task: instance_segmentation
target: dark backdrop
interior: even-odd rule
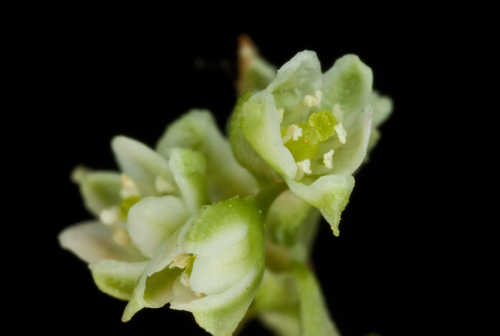
[[[426,307],[434,305],[427,295],[428,288],[437,286],[434,271],[428,262],[433,234],[441,224],[441,213],[430,210],[429,194],[433,193],[428,162],[435,164],[448,154],[432,149],[442,144],[434,125],[440,113],[428,86],[436,81],[434,59],[447,59],[446,48],[437,54],[432,50],[430,35],[393,26],[383,31],[372,30],[372,25],[359,34],[350,30],[328,30],[329,24],[314,23],[308,30],[286,31],[241,30],[228,28],[214,32],[201,25],[189,33],[179,26],[165,28],[140,25],[127,26],[79,20],[77,24],[68,19],[63,22],[44,22],[43,29],[31,31],[33,47],[28,49],[38,57],[28,57],[32,71],[28,83],[36,93],[29,97],[40,109],[29,121],[33,131],[25,136],[30,157],[37,163],[37,172],[44,177],[36,182],[42,192],[37,200],[45,219],[35,224],[43,228],[35,239],[43,242],[40,252],[49,255],[34,266],[42,281],[36,293],[44,295],[36,303],[37,316],[44,317],[38,325],[44,330],[78,331],[129,335],[151,331],[170,335],[204,335],[189,313],[164,309],[143,310],[126,325],[119,321],[125,303],[106,296],[97,290],[85,264],[58,246],[56,236],[64,227],[91,217],[83,207],[77,187],[69,181],[70,172],[78,164],[105,169],[116,168],[109,145],[113,135],[124,134],[153,146],[167,124],[190,108],[197,107],[211,109],[222,129],[235,101],[236,55],[237,36],[244,32],[252,37],[263,55],[275,65],[281,65],[299,51],[309,49],[316,50],[325,70],[344,53],[355,53],[374,70],[375,89],[394,98],[394,113],[382,129],[382,139],[372,154],[372,160],[361,169],[356,177],[357,184],[341,223],[341,237],[335,238],[323,221],[314,250],[314,264],[332,316],[345,336],[361,336],[373,331],[385,336],[411,335],[422,329],[432,334],[434,318]],[[242,335],[267,335],[267,331],[254,322]],[[429,112],[435,116],[432,123],[428,118]]]

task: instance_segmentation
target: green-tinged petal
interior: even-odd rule
[[[112,228],[106,226],[96,221],[87,221],[69,227],[61,232],[58,237],[60,245],[64,248],[69,250],[79,257],[79,258],[88,263],[95,263],[100,261],[109,259],[123,261],[143,261],[144,257],[130,246],[123,246],[116,243],[113,239],[113,233]]]
[[[148,197],[143,199],[137,203],[129,210],[127,224],[127,228],[131,238],[134,243],[141,251],[145,255],[149,257],[153,256],[157,248],[162,244],[164,240],[186,222],[189,216],[189,212],[183,202],[179,199],[173,196],[165,196],[161,197]]]
[[[370,103],[373,109],[373,127],[378,127],[384,122],[385,122],[392,112],[393,106],[392,100],[389,97],[381,95],[376,92],[373,92],[370,99]]]
[[[358,169],[365,159],[367,152],[372,129],[372,108],[368,105],[361,114],[357,115],[357,120],[353,123],[347,132],[346,144],[336,147],[333,157],[333,167],[330,169],[326,168],[321,162],[313,167],[313,171],[317,174],[351,175]],[[332,141],[328,141],[322,144],[321,151],[325,153],[334,147],[333,141],[337,141],[335,139]]]
[[[251,174],[244,168],[240,166],[233,155],[230,145],[218,128],[210,112],[202,110],[192,110],[169,126],[165,133],[159,141],[157,147],[159,153],[168,158],[172,149],[176,147],[187,148],[199,151],[204,154],[207,160],[207,175],[210,176],[209,182],[212,201],[223,199],[237,195],[247,195],[254,194],[257,190],[257,183]]]
[[[332,110],[337,103],[343,112],[343,120],[345,128],[349,128],[356,118],[357,114],[361,113],[368,103],[372,93],[373,76],[371,69],[360,60],[358,56],[354,55],[345,55],[337,60],[333,66],[323,75],[323,96],[322,105]]]
[[[173,291],[176,283],[183,270],[176,267],[167,267],[174,259],[182,251],[179,238],[182,230],[179,229],[168,237],[156,251],[154,258],[148,264],[145,270],[137,283],[129,302],[126,307],[122,317],[122,321],[127,322],[140,310],[146,307],[153,308],[160,308],[172,300],[174,293]]]
[[[295,177],[297,169],[294,158],[288,149],[284,146],[281,138],[280,121],[280,117],[275,104],[273,96],[265,91],[263,91],[254,95],[246,102],[242,105],[242,115],[241,128],[246,139],[257,153],[274,169],[281,175],[291,178]]]
[[[176,148],[172,150],[169,161],[170,168],[173,174],[174,179],[179,189],[183,199],[191,213],[196,213],[201,205],[207,204],[209,201],[207,186],[206,161],[204,157],[201,153],[187,149]]]
[[[276,69],[262,58],[259,55],[251,40],[246,36],[241,36],[239,39],[238,60],[239,70],[239,76],[237,84],[238,92],[240,95],[248,92],[258,91],[264,89],[272,80],[275,77]]]
[[[196,257],[189,280],[192,290],[206,296],[183,304],[173,301],[170,308],[191,311],[199,325],[209,332],[215,335],[231,335],[245,314],[254,297],[261,280],[264,268],[264,236],[262,219],[254,201],[247,199],[233,198],[204,208],[194,220],[185,235],[184,246],[184,252],[194,254]]]
[[[213,335],[222,336],[231,336],[238,325],[245,315],[259,285],[262,274],[258,269],[254,268],[250,272],[228,289],[220,293],[205,296],[201,298],[185,304],[171,304],[171,309],[184,310],[192,312],[198,325]]]
[[[305,222],[314,210],[312,206],[297,196],[289,190],[286,190],[277,197],[271,206],[266,217],[266,227],[272,240],[276,243],[287,246],[291,246],[296,243],[299,235],[302,224]]]
[[[302,332],[301,335],[308,336],[339,336],[340,334],[330,318],[320,287],[313,273],[304,265],[297,263],[292,270],[295,277],[300,300],[300,312]]]
[[[229,120],[228,129],[229,139],[235,156],[239,163],[245,167],[256,176],[263,186],[270,182],[273,183],[280,182],[281,178],[255,150],[245,137],[243,131],[242,124],[244,117],[242,106],[250,97],[249,93],[240,97]]]
[[[120,174],[113,172],[98,171],[92,172],[83,171],[81,168],[77,168],[74,175],[78,175],[76,181],[79,185],[81,194],[87,209],[94,214],[98,216],[102,210],[119,205],[121,200],[120,192],[121,188],[121,179]]]
[[[157,153],[145,145],[132,139],[122,136],[115,136],[112,141],[112,148],[121,169],[124,173],[133,179],[142,195],[159,195],[156,185],[159,178],[168,183],[172,183],[172,177],[167,160]]]
[[[291,180],[286,181],[290,188],[296,195],[300,197],[313,206],[319,209],[322,214],[330,225],[335,235],[339,236],[339,224],[342,212],[348,204],[349,198],[354,186],[354,178],[349,175],[327,175],[317,178],[312,184],[308,185]]]
[[[116,298],[124,300],[129,300],[138,281],[145,269],[147,262],[124,262],[113,260],[104,260],[89,265],[93,278],[98,288],[105,293]]]
[[[308,107],[302,103],[306,95],[314,95],[317,91],[321,90],[321,66],[319,61],[315,52],[306,50],[298,53],[278,70],[276,77],[270,84],[266,90],[273,95],[278,108],[283,108],[285,112],[283,121],[284,125],[302,122],[308,117]]]

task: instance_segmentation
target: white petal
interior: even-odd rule
[[[71,226],[63,231],[59,235],[59,242],[62,247],[71,251],[81,259],[89,263],[95,263],[100,261],[109,259],[125,261],[141,261],[145,259],[134,249],[122,246],[114,242],[112,229],[96,221],[87,221]]]

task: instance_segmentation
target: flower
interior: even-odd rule
[[[79,185],[85,205],[99,219],[81,223],[65,229],[59,236],[60,244],[88,263],[95,283],[100,290],[116,298],[129,301],[122,317],[124,321],[130,320],[135,313],[144,307],[159,308],[170,302],[170,308],[191,311],[200,326],[215,335],[230,335],[245,314],[258,288],[264,269],[264,240],[261,213],[252,197],[243,199],[238,196],[212,204],[211,195],[231,194],[231,187],[220,193],[220,180],[208,180],[210,156],[191,149],[165,145],[179,133],[178,128],[171,128],[160,143],[163,155],[136,141],[122,136],[112,139],[112,148],[122,172],[92,171],[82,168],[76,169],[72,177]],[[236,162],[226,141],[205,124],[204,133],[212,133],[204,149],[208,154],[226,158],[226,162],[234,164],[225,170],[235,169],[236,173],[229,173],[229,178],[236,176],[251,182],[253,178]],[[200,116],[204,121],[211,120],[208,113],[194,113],[187,116]],[[210,141],[219,142],[210,147]]]
[[[251,89],[247,87],[234,111],[229,124],[229,135],[236,158],[263,183],[285,181],[292,192],[312,206],[319,209],[337,236],[341,212],[345,208],[354,185],[353,174],[365,160],[370,141],[373,145],[377,139],[371,137],[375,106],[378,126],[390,112],[390,101],[374,94],[372,90],[372,71],[356,55],[347,55],[339,58],[330,69],[323,74],[316,54],[311,51],[302,51],[281,67],[265,88],[257,87]],[[259,66],[252,67],[256,62],[251,59],[246,62],[246,67],[258,72]]]

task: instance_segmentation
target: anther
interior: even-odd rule
[[[331,150],[324,154],[323,157],[323,162],[325,166],[329,169],[331,169],[333,166],[333,159],[334,149],[331,149]]]
[[[344,144],[346,143],[346,139],[347,133],[345,129],[342,124],[343,123],[340,123],[335,126],[334,127],[334,128],[339,139],[342,144]]]

